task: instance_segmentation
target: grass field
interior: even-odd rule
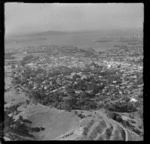
[[[76,126],[78,125],[79,118],[76,117],[73,113],[62,111],[63,112],[56,110],[51,110],[47,112],[40,112],[33,114],[27,119],[33,122],[33,124],[31,124],[31,127],[41,127],[45,128],[45,130],[37,133],[35,132],[32,134],[39,140],[51,140],[63,134],[72,129]]]

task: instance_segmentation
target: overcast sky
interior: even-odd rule
[[[91,3],[83,4],[65,4],[53,3],[49,4],[45,3],[41,4],[30,3],[32,4],[16,3],[5,3],[5,28],[6,34],[16,33],[20,33],[37,32],[50,30],[55,31],[79,31],[108,29],[125,28],[136,28],[143,27],[144,7],[142,3],[133,4],[129,3],[128,4],[124,3],[113,3],[89,4]]]

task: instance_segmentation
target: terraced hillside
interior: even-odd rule
[[[104,111],[91,112],[91,113],[86,111],[82,111],[82,115],[83,115],[86,117],[81,120],[79,125],[77,129],[73,130],[62,136],[57,139],[62,140],[100,140],[110,140],[131,141],[136,141],[144,139],[138,135],[130,130],[128,130],[122,125],[116,121],[109,118]],[[83,114],[86,113],[85,115]],[[96,114],[93,114],[94,113]]]

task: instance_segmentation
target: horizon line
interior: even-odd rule
[[[10,36],[25,35],[33,35],[31,34],[35,35],[33,34],[39,34],[49,32],[54,32],[67,33],[71,33],[76,32],[74,33],[79,32],[91,32],[106,31],[112,31],[117,30],[115,31],[120,30],[122,31],[127,30],[136,29],[143,30],[143,27],[138,27],[136,28],[120,28],[106,29],[91,30],[48,30],[40,31],[34,32],[36,31],[32,32],[29,32],[25,33],[27,32],[23,32],[13,33],[15,32],[11,33],[5,33],[5,36]]]

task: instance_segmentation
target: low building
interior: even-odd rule
[[[34,66],[34,63],[28,63],[30,64],[26,64],[29,66]]]
[[[133,98],[132,99],[131,97],[130,102],[137,102],[137,99]]]

